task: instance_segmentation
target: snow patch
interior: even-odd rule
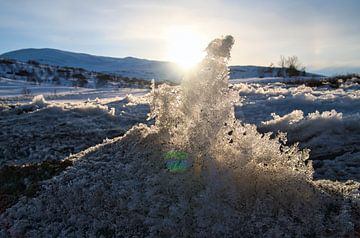
[[[40,95],[35,96],[32,100],[32,105],[39,107],[44,107],[48,105],[48,104],[45,99],[43,95],[40,94]]]

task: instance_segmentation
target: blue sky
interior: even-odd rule
[[[137,1],[105,0],[99,1],[89,0],[85,1],[67,0],[58,1],[38,0],[0,0],[0,53],[23,48],[54,48],[100,55],[119,57],[131,56],[159,60],[170,60],[168,52],[172,39],[170,33],[179,29],[191,32],[204,47],[211,39],[223,35],[230,34],[235,37],[236,43],[233,49],[231,65],[268,65],[272,62],[276,65],[280,55],[290,56],[297,55],[307,69],[318,72],[333,73],[360,72],[360,0],[299,0],[295,1],[285,0],[260,0],[244,1],[240,0],[206,1],[187,0],[163,1],[152,0]]]

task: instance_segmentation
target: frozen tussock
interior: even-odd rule
[[[319,178],[344,181],[349,180],[355,180],[360,181],[359,173],[360,165],[359,155],[360,147],[359,143],[360,139],[360,127],[359,123],[360,117],[360,113],[345,116],[341,113],[339,113],[334,110],[330,111],[309,113],[305,118],[302,111],[296,110],[289,114],[283,116],[273,115],[273,120],[264,122],[257,128],[261,132],[286,132],[289,144],[299,143],[301,148],[307,148],[311,149],[310,155],[314,162],[315,172],[314,177]]]
[[[216,39],[211,42],[206,49],[208,53],[198,68],[188,74],[183,80],[180,88],[167,89],[168,86],[163,86],[154,91],[153,110],[152,117],[156,117],[156,125],[164,132],[168,134],[169,138],[175,146],[191,145],[191,148],[186,148],[200,156],[206,154],[224,123],[234,117],[233,110],[233,105],[238,99],[237,93],[228,89],[228,73],[227,62],[230,56],[230,51],[234,41],[231,35],[221,39]]]
[[[12,114],[14,113],[19,114],[26,113],[42,109],[47,107],[49,104],[45,99],[43,95],[39,94],[41,95],[34,96],[31,102],[22,105],[18,105],[15,109],[16,110],[4,110],[3,113],[6,114]]]
[[[60,237],[79,236],[98,236],[108,234],[116,237],[145,236],[151,237],[166,236],[247,236],[308,235],[351,234],[354,226],[351,215],[351,206],[341,199],[334,200],[309,182],[295,166],[287,166],[285,162],[289,157],[295,160],[305,155],[294,148],[283,147],[276,140],[272,140],[257,133],[254,127],[238,127],[238,131],[243,137],[236,138],[238,145],[234,147],[228,141],[218,146],[224,148],[209,156],[201,176],[196,176],[195,168],[181,174],[173,174],[166,171],[161,155],[174,146],[163,138],[156,126],[149,128],[143,124],[128,131],[124,137],[116,138],[70,157],[76,163],[64,173],[44,183],[43,189],[37,197],[30,199],[24,198],[0,216],[0,226],[3,233],[12,236],[23,236],[36,237],[52,234]],[[279,158],[283,165],[274,166]],[[325,213],[331,208],[331,213]]]
[[[334,110],[330,111],[327,111],[320,113],[317,111],[313,113],[309,113],[304,119],[304,113],[300,110],[294,110],[294,111],[281,117],[275,113],[272,113],[273,120],[262,122],[260,128],[265,128],[271,131],[286,131],[290,126],[297,127],[302,127],[312,125],[315,127],[310,129],[317,129],[315,133],[321,131],[329,126],[327,123],[332,123],[340,121],[344,118],[342,113],[338,113]],[[318,123],[313,124],[309,122],[317,121]],[[328,122],[324,124],[323,122]]]
[[[236,84],[232,87],[237,90],[242,98],[241,103],[236,108],[236,117],[246,123],[250,123],[260,125],[262,121],[268,121],[272,119],[271,114],[275,112],[278,115],[286,115],[296,110],[301,110],[305,115],[317,111],[321,112],[335,110],[345,116],[349,116],[359,112],[360,104],[360,90],[353,85],[348,87],[345,85],[337,89],[333,89],[325,86],[312,88],[304,85],[296,86],[290,86],[283,83],[274,83],[270,84]]]
[[[300,142],[302,148],[312,148],[312,155],[313,159],[325,156],[325,160],[327,155],[330,159],[340,152],[353,152],[360,151],[360,146],[358,142],[360,139],[360,126],[358,122],[360,119],[360,114],[353,114],[350,116],[345,116],[341,113],[336,112],[335,110],[327,111],[321,113],[317,111],[313,113],[309,113],[305,118],[303,115],[303,111],[297,110],[281,117],[273,113],[273,120],[263,122],[259,127],[259,132],[286,132],[289,143],[293,143]]]
[[[43,95],[39,95],[35,96],[32,100],[32,105],[35,105],[39,107],[44,107],[48,104],[47,103]]]
[[[289,158],[295,159],[302,156],[295,148],[281,147],[284,152],[280,152],[278,142],[258,134],[254,127],[239,127],[236,132],[244,136],[236,139],[239,143],[234,149],[227,139],[223,149],[204,158],[208,165],[203,170],[201,176],[197,176],[195,168],[182,174],[172,174],[166,171],[161,156],[174,145],[160,137],[158,128],[141,125],[128,131],[124,137],[111,140],[70,157],[76,163],[64,173],[44,183],[43,190],[38,196],[32,199],[23,199],[0,216],[0,223],[3,234],[35,237],[52,234],[62,237],[75,236],[97,236],[108,234],[116,237],[145,236],[153,237],[164,236],[193,236],[197,237],[220,236],[256,236],[297,235],[304,236],[310,234],[351,234],[354,226],[351,215],[351,208],[345,201],[333,199],[319,190],[291,166],[274,166],[278,157],[284,162]],[[331,213],[325,214],[328,209]]]

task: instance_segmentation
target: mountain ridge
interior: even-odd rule
[[[4,58],[13,59],[21,61],[25,61],[34,60],[42,64],[82,68],[87,70],[108,73],[112,73],[127,77],[139,78],[149,80],[153,79],[163,81],[161,80],[178,81],[184,76],[184,71],[173,62],[153,60],[146,59],[129,56],[122,58],[103,56],[99,56],[85,53],[66,51],[58,49],[46,48],[27,48],[7,52],[0,55],[0,58]],[[280,68],[272,68],[264,66],[257,66],[249,65],[245,66],[235,65],[230,67],[230,79],[240,78],[263,77],[278,77],[280,72]],[[321,75],[307,73],[306,76],[316,77]]]

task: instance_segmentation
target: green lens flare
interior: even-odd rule
[[[187,170],[187,169],[191,167],[191,163],[188,159],[189,156],[188,153],[181,151],[176,151],[172,150],[165,153],[163,157],[165,161],[166,167],[169,171],[175,173],[179,172],[183,172]]]
[[[173,151],[169,151],[164,154],[164,159],[166,160],[171,159],[175,159],[184,160],[188,158],[188,153],[181,151],[177,151],[171,150]]]

